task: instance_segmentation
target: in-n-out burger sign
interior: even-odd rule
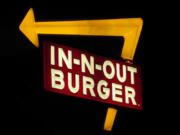
[[[66,46],[48,42],[44,42],[44,86],[46,90],[67,95],[93,100],[116,105],[126,107],[137,109],[142,109],[142,98],[141,75],[140,68],[137,66],[119,61],[110,59],[105,57],[99,56],[72,48]]]

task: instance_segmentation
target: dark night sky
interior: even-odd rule
[[[164,107],[161,100],[159,100],[157,95],[163,91],[154,87],[157,86],[158,77],[152,80],[152,75],[158,72],[151,72],[156,68],[149,63],[153,63],[153,59],[155,58],[156,52],[153,52],[153,47],[152,41],[147,38],[151,35],[146,31],[152,27],[150,27],[150,16],[143,10],[116,9],[110,11],[106,9],[97,10],[91,8],[87,9],[86,8],[82,9],[76,8],[72,9],[68,8],[34,8],[35,17],[37,21],[52,20],[69,20],[92,19],[117,18],[130,17],[141,17],[145,21],[138,45],[134,60],[134,63],[139,64],[142,70],[143,94],[143,99],[144,109],[141,111],[114,106],[107,104],[77,98],[44,91],[43,72],[43,49],[42,44],[44,40],[62,44],[77,48],[93,53],[115,59],[120,59],[121,46],[123,43],[123,38],[108,37],[70,36],[57,36],[39,35],[40,43],[40,48],[35,48],[18,29],[19,24],[30,7],[24,7],[22,8],[13,8],[6,9],[5,13],[2,17],[4,21],[1,30],[3,37],[1,40],[1,67],[0,67],[2,83],[1,90],[2,108],[3,130],[8,134],[39,134],[56,135],[63,134],[63,135],[75,133],[76,134],[83,134],[92,135],[99,134],[103,135],[108,134],[116,135],[131,134],[144,134],[157,132],[161,123],[163,123],[162,113],[158,111],[160,109]],[[107,107],[114,107],[118,109],[118,113],[111,133],[103,131],[103,125],[106,113]],[[153,91],[158,91],[156,96]]]

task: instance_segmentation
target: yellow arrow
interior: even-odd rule
[[[41,22],[36,22],[35,20],[34,13],[32,8],[30,8],[20,25],[19,28],[22,33],[37,47],[39,47],[38,34],[44,34],[65,35],[79,35],[100,36],[120,36],[124,37],[124,43],[121,56],[124,59],[131,60],[133,59],[136,48],[141,31],[143,23],[142,19],[140,18],[133,18],[113,19],[92,20],[65,21]]]

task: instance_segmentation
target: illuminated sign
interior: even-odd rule
[[[46,42],[43,44],[44,50],[44,86],[47,91],[73,96],[86,99],[98,101],[115,105],[125,107],[136,109],[142,109],[142,101],[141,72],[139,66],[126,63],[117,60],[113,60],[105,57],[99,56],[72,48],[62,45],[54,43]]]
[[[118,61],[111,60],[107,58],[87,53],[61,45],[45,43],[44,50],[44,60],[45,64],[44,65],[45,87],[47,90],[64,94],[88,99],[94,100],[117,105],[137,109],[142,109],[142,101],[140,72],[140,68],[137,66],[128,64]],[[124,42],[120,56],[122,58],[127,62],[130,60],[132,63],[136,49],[142,28],[143,24],[142,18],[132,18],[110,19],[83,20],[63,21],[36,21],[35,18],[34,13],[32,8],[30,8],[23,20],[19,26],[20,31],[32,42],[34,46],[39,47],[39,41],[38,36],[39,34],[68,35],[73,35],[104,36],[120,36],[124,38]],[[104,129],[111,132],[112,127],[117,111],[117,110],[112,108],[108,108],[105,122]]]

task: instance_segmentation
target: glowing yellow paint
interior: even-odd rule
[[[111,131],[112,129],[115,118],[116,117],[117,109],[112,108],[108,108],[105,121],[104,126],[104,130]]]
[[[120,36],[124,37],[124,43],[121,56],[124,59],[132,60],[135,52],[138,41],[141,31],[143,22],[141,18],[133,18],[113,19],[92,20],[67,21],[63,21],[45,22],[35,22],[35,18],[34,15],[33,10],[34,9],[30,8],[20,25],[19,28],[30,41],[37,47],[39,47],[38,34],[42,34],[73,35],[79,35],[100,36]]]

